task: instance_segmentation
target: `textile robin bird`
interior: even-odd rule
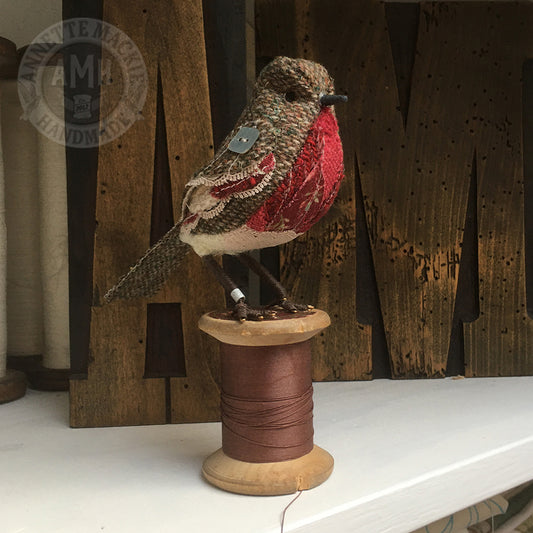
[[[234,128],[216,152],[214,159],[196,173],[186,185],[183,199],[181,220],[134,265],[104,297],[107,302],[120,298],[146,297],[155,294],[191,248],[207,262],[220,282],[235,302],[234,315],[238,320],[259,319],[276,314],[274,309],[255,308],[247,304],[244,294],[226,274],[214,257],[224,254],[233,254],[273,286],[279,298],[278,306],[292,312],[310,308],[288,301],[287,292],[275,278],[246,252],[288,242],[304,233],[327,212],[337,194],[344,175],[342,146],[332,105],[345,101],[348,97],[334,94],[333,81],[323,66],[308,60],[277,57],[262,70],[257,80],[252,100],[243,112]]]

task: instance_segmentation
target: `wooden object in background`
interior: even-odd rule
[[[55,375],[55,379],[62,375],[62,390],[68,390],[70,367],[69,316],[67,194],[66,157],[65,146],[40,133],[37,138],[38,170],[39,183],[38,192],[39,199],[40,259],[43,312],[43,377],[46,370]],[[64,72],[61,54],[57,55],[40,68],[41,86],[46,102],[46,110],[41,110],[42,115],[51,112],[60,125],[65,123],[64,114],[65,103],[62,85],[56,86],[53,80],[59,78],[64,79]]]
[[[280,249],[280,267],[283,284],[289,288],[292,296],[299,301],[308,302],[328,310],[332,317],[332,327],[318,337],[314,345],[313,376],[315,380],[358,379],[370,379],[372,375],[371,352],[371,327],[358,322],[356,311],[356,224],[354,172],[354,152],[350,148],[349,129],[346,124],[346,114],[341,111],[337,111],[344,150],[347,177],[331,210],[322,220],[303,236]],[[260,2],[256,3],[257,56],[265,59],[280,55],[307,57],[297,41],[297,25],[301,23],[298,13],[299,5],[288,2]],[[323,56],[312,57],[307,54],[309,58],[323,63],[336,81],[336,93],[342,93],[344,88],[337,80],[337,64]],[[331,52],[338,55],[338,62],[344,55],[339,53],[342,43],[326,47],[321,39],[317,39],[315,44],[317,49]],[[306,43],[311,38],[316,39],[315,35],[307,37]],[[344,6],[343,11],[352,7]]]
[[[8,259],[7,308],[8,352],[7,365],[10,370],[23,371],[31,388],[42,390],[68,390],[69,377],[68,290],[68,257],[66,216],[67,206],[65,191],[66,179],[64,159],[65,149],[40,133],[30,121],[20,119],[24,112],[19,96],[17,69],[27,47],[17,51],[3,85],[2,106],[2,123],[4,154]],[[52,80],[58,69],[60,56],[49,57],[47,65],[31,65],[39,71],[39,90],[44,95],[34,113],[60,113],[63,107],[62,90],[52,86]],[[41,105],[47,106],[43,112]]]
[[[330,475],[333,469],[333,459],[329,453],[315,445],[310,452],[294,459],[275,462],[249,462],[236,459],[226,454],[228,450],[225,443],[223,447],[207,458],[204,462],[202,470],[204,477],[212,484],[227,491],[252,495],[274,495],[287,494],[312,488],[324,482]],[[201,317],[198,327],[222,343],[222,359],[231,357],[235,349],[244,347],[265,360],[279,361],[271,358],[287,357],[289,347],[299,344],[298,357],[311,358],[310,339],[331,324],[329,317],[324,311],[316,310],[314,312],[295,317],[289,315],[275,320],[239,323],[227,318],[222,318],[208,314]],[[240,383],[255,379],[261,382],[261,376],[246,374],[252,370],[248,367],[240,369],[242,373],[234,377],[234,388]],[[310,360],[300,365],[306,366],[310,386]],[[227,391],[224,387],[225,382],[223,373],[221,388]],[[293,375],[292,380],[299,380],[300,376]],[[286,375],[285,379],[291,381],[291,375]],[[291,385],[286,385],[287,390],[291,390]],[[246,357],[250,356],[252,352],[246,352]]]
[[[31,356],[33,360],[42,359],[43,341],[43,313],[40,260],[38,175],[37,138],[39,134],[33,124],[20,118],[24,112],[19,98],[18,85],[15,72],[14,77],[2,81],[2,138],[5,181],[5,221],[7,232],[7,278],[6,293],[7,309],[8,365],[16,370],[23,370],[19,366],[12,365],[12,361],[22,364],[27,362]]]
[[[54,80],[63,79],[63,58],[60,52],[46,58],[46,63],[37,65],[25,56],[28,46],[18,50],[18,57],[23,66],[22,77],[34,70],[38,72],[35,78],[38,82],[37,93],[42,94],[28,121],[21,121],[22,109],[17,81],[13,80],[10,89],[9,113],[10,117],[8,141],[11,145],[8,159],[9,206],[8,242],[10,246],[9,264],[11,273],[9,306],[10,310],[8,368],[25,372],[30,387],[37,390],[60,391],[68,390],[70,371],[68,253],[65,147],[61,139],[50,139],[36,127],[35,117],[48,117],[40,124],[64,122],[64,108],[63,87],[55,85]],[[52,48],[53,44],[40,44],[37,49]],[[28,204],[33,215],[28,219]]]
[[[365,1],[346,5],[342,2],[257,0],[257,64],[279,54],[308,57],[324,63],[336,80],[337,91],[349,94],[349,103],[337,110],[344,145],[347,176],[336,205],[319,226],[281,251],[281,276],[298,299],[317,303],[331,312],[334,325],[315,340],[315,379],[369,379],[373,377],[433,377],[461,373],[469,375],[511,375],[532,373],[531,302],[533,298],[531,244],[533,236],[531,208],[532,191],[531,122],[526,88],[531,86],[531,43],[527,30],[533,7],[529,4],[402,4]],[[205,92],[205,64],[194,55],[178,58],[179,47],[201,42],[195,29],[200,5],[176,7],[171,26],[191,21],[179,36],[166,34],[156,22],[160,8],[174,14],[171,2],[162,7],[129,11],[107,5],[107,19],[125,30],[141,48],[149,64],[151,84],[143,124],[137,124],[119,141],[103,147],[98,188],[87,180],[69,189],[85,209],[89,227],[94,213],[87,199],[97,188],[99,224],[95,250],[94,280],[88,292],[74,279],[74,301],[83,303],[71,329],[81,332],[75,343],[76,368],[90,377],[73,393],[79,407],[102,387],[107,391],[92,418],[94,425],[187,419],[180,410],[190,411],[190,420],[216,411],[216,359],[202,359],[196,370],[183,356],[165,377],[143,378],[166,375],[152,347],[161,331],[146,335],[147,323],[164,323],[181,314],[187,330],[191,328],[181,291],[172,280],[163,294],[143,303],[117,304],[113,311],[91,307],[92,288],[98,288],[95,300],[169,223],[172,205],[179,205],[179,186],[212,154],[212,141],[204,136],[210,127],[201,101]],[[133,167],[142,181],[126,192],[109,186],[108,178]],[[194,112],[178,121],[177,103],[191,87],[200,88]],[[196,159],[178,147],[188,121],[199,140],[193,147],[204,154]],[[94,335],[95,329],[117,323],[118,337],[132,339],[127,347]],[[199,376],[193,388],[205,390],[209,407],[199,408],[186,374]],[[91,312],[91,353],[78,357],[85,350],[83,320]],[[81,264],[86,258],[71,237],[72,264]],[[92,358],[113,344],[109,365]],[[133,196],[151,197],[153,176],[159,193],[139,207]],[[80,407],[73,410],[73,422],[91,425]],[[186,350],[191,340],[179,330],[173,342]],[[170,54],[161,60],[159,90],[156,47]],[[133,214],[128,227],[118,220],[128,209]],[[158,139],[154,161],[144,149]],[[211,18],[208,27],[213,28],[216,10],[208,3]],[[179,79],[167,82],[174,68],[180,68]],[[178,90],[177,100],[168,101],[174,83]],[[129,327],[136,327],[142,334],[134,341]],[[146,306],[150,303],[157,319],[148,317]],[[121,213],[115,218],[112,206],[121,204]],[[132,244],[124,248],[120,235]],[[146,359],[147,336],[151,355]],[[112,266],[105,274],[103,262]],[[208,278],[201,276],[200,290]]]
[[[0,404],[1,404],[16,400],[24,396],[26,392],[26,378],[23,372],[17,371],[18,370],[7,369],[1,377],[0,375]]]
[[[478,56],[478,61],[465,61],[465,67],[476,90],[470,102],[470,114],[465,117],[465,124],[474,141],[477,169],[477,234],[479,317],[464,325],[466,374],[470,376],[533,375],[533,292],[526,293],[533,279],[533,262],[526,263],[526,257],[533,246],[533,231],[530,223],[529,233],[525,233],[525,209],[530,213],[533,209],[533,196],[531,192],[532,168],[524,166],[533,150],[530,121],[528,133],[523,131],[527,125],[524,114],[532,112],[524,104],[530,102],[531,76],[526,87],[523,66],[533,55],[533,36],[530,30],[533,23],[533,4],[528,2],[511,5],[485,6],[483,10],[475,10],[466,6],[457,15],[469,22],[464,27],[464,48],[469,47],[469,58]],[[451,27],[454,23],[454,13],[443,15],[444,26]],[[437,31],[444,32],[445,28],[439,27]],[[526,190],[525,179],[529,186]]]
[[[210,105],[215,151],[234,126],[247,103],[247,95],[252,91],[255,84],[254,65],[255,58],[253,42],[253,30],[247,22],[253,15],[253,0],[203,0],[204,27],[210,97]],[[259,304],[259,291],[253,275],[235,256],[223,256],[224,269],[247,296],[248,301],[253,304]],[[232,304],[234,300],[228,299],[228,304]]]
[[[5,218],[5,185],[2,140],[0,135],[0,257],[0,403],[12,401],[24,396],[26,389],[26,382],[24,374],[18,371],[7,369],[7,320],[6,291],[7,257],[7,236]],[[0,37],[0,83],[5,79],[13,79],[16,75],[17,59],[16,44],[6,39]],[[0,84],[0,98],[3,90]]]
[[[36,355],[8,356],[7,363],[9,369],[19,371],[25,375],[28,385],[31,389],[45,391],[65,391],[69,390],[69,381],[71,372],[69,368],[57,369],[44,366],[43,361],[43,355]]]
[[[142,253],[179,218],[180,203],[184,184],[196,169],[212,157],[213,152],[201,3],[167,0],[145,7],[132,7],[125,2],[104,2],[104,20],[118,27],[128,35],[140,49],[148,70],[149,88],[142,121],[137,121],[122,137],[99,148],[96,211],[97,228],[94,241],[93,282],[94,305],[91,310],[90,353],[87,377],[71,380],[71,425],[78,427],[218,420],[218,366],[216,345],[197,330],[196,323],[202,312],[224,305],[222,292],[203,269],[199,258],[192,253],[162,291],[152,299],[115,303],[101,308],[103,294]],[[165,321],[180,332],[174,345],[167,357],[181,359],[186,373],[169,370],[165,377],[148,377],[157,364],[145,359],[155,350],[166,348],[153,346],[166,335],[153,330],[161,321],[148,320],[147,308],[149,304],[159,306],[155,312],[181,317],[181,323]],[[102,93],[101,116],[112,102],[112,95]]]
[[[357,323],[356,316],[372,316],[373,330],[382,323],[393,377],[437,377],[453,372],[472,376],[533,374],[533,322],[527,312],[525,255],[532,236],[531,221],[524,231],[524,203],[532,204],[523,177],[531,182],[531,168],[524,177],[523,158],[533,147],[523,145],[532,135],[525,133],[522,141],[522,64],[533,55],[533,40],[529,29],[533,23],[533,4],[454,3],[400,4],[365,1],[352,3],[297,0],[290,2],[260,0],[256,3],[258,55],[265,56],[284,54],[309,58],[323,63],[335,79],[337,92],[349,94],[349,104],[337,110],[345,152],[347,177],[335,208],[316,232],[286,246],[282,254],[284,282],[296,287],[298,297],[327,308],[334,319],[324,344],[342,346],[341,355],[330,361],[320,345],[315,378],[368,378],[372,373],[369,327]],[[357,228],[367,230],[371,249],[366,265],[355,265],[355,253],[354,200],[360,194],[366,222]],[[363,267],[374,270],[377,292],[372,298],[360,298],[354,288],[360,288]],[[527,274],[532,277],[529,258]]]

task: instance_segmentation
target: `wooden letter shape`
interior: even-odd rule
[[[142,116],[122,137],[100,147],[99,155],[96,216],[98,221],[94,245],[93,281],[95,304],[91,313],[90,356],[87,379],[71,381],[71,425],[78,427],[218,420],[217,347],[197,329],[197,320],[204,312],[223,306],[223,293],[203,269],[199,258],[192,253],[160,293],[149,300],[118,302],[100,308],[102,295],[131,264],[135,262],[150,244],[157,103],[158,69],[161,73],[160,96],[163,100],[168,156],[175,221],[180,218],[180,203],[184,185],[193,173],[213,156],[213,152],[201,1],[181,2],[177,0],[161,0],[145,8],[120,1],[104,2],[104,19],[124,31],[140,49],[148,70],[149,88]],[[144,378],[148,303],[181,303],[181,310],[186,377]],[[106,105],[112,105],[112,93],[102,92],[101,117],[105,115]]]

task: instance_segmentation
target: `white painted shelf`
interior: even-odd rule
[[[336,465],[332,477],[321,487],[303,493],[287,512],[285,532],[404,533],[533,478],[533,377],[516,378],[325,383],[315,385],[315,441],[335,456]],[[281,511],[293,497],[251,497],[229,494],[207,485],[200,476],[202,460],[220,445],[220,424],[200,424],[91,429],[69,429],[67,394],[30,391],[24,399],[0,406],[0,532],[5,533],[220,533],[279,533]]]

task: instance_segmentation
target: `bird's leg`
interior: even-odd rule
[[[204,256],[203,260],[215,276],[217,280],[228,293],[235,303],[233,311],[236,318],[241,321],[249,320],[263,320],[265,316],[270,317],[276,314],[273,311],[260,308],[253,307],[246,303],[245,296],[232,279],[227,274],[213,256]]]
[[[284,309],[291,312],[306,311],[314,308],[313,306],[295,303],[289,300],[287,291],[275,277],[259,262],[249,253],[243,253],[237,256],[241,262],[248,267],[273,288],[279,299],[278,305]]]

